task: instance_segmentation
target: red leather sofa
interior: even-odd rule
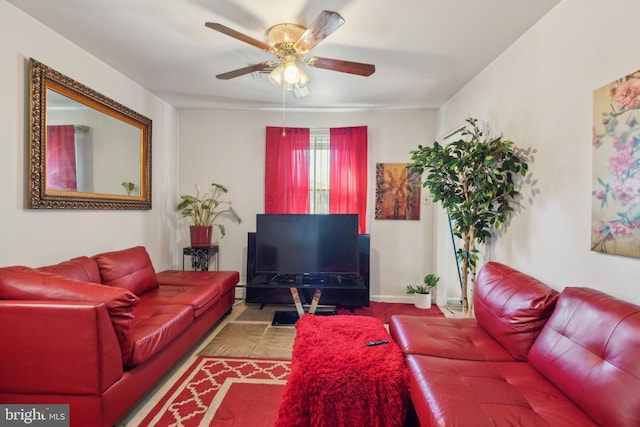
[[[234,271],[202,272],[169,270],[156,274],[145,247],[136,247],[118,251],[99,254],[92,257],[81,256],[55,265],[37,268],[18,266],[0,268],[0,404],[69,404],[71,427],[111,426],[122,417],[232,308],[240,273]]]
[[[571,286],[558,293],[536,279],[502,264],[492,262],[485,265],[478,274],[474,298],[475,318],[444,318],[393,316],[390,322],[390,334],[405,353],[409,374],[410,396],[420,426],[532,426],[577,426],[640,427],[640,307],[614,298],[596,290]]]

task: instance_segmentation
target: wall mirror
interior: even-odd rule
[[[52,209],[151,209],[151,120],[35,60],[30,58],[30,207]]]

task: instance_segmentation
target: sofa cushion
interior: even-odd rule
[[[551,426],[557,427],[564,426],[594,427],[598,425],[552,384],[526,362],[497,362],[457,360],[421,355],[408,355],[406,361],[409,371],[409,386],[412,402],[422,426],[469,426],[480,427],[513,426],[528,427]]]
[[[129,249],[98,254],[93,257],[99,268],[103,284],[124,288],[129,290],[138,296],[147,291],[158,287],[155,271],[150,258],[145,248],[141,246],[137,246]]]
[[[478,272],[474,297],[475,317],[480,325],[518,360],[526,360],[529,349],[555,307],[558,292],[532,277],[502,264],[494,262],[488,262]]]
[[[135,323],[131,337],[131,349],[130,357],[124,361],[126,367],[137,366],[154,356],[191,325],[194,319],[193,309],[188,305],[155,305],[153,301],[143,299],[134,309]]]
[[[475,319],[465,318],[447,318],[420,316],[393,315],[390,320],[389,327],[390,334],[405,354],[418,354],[457,359],[495,361],[515,361],[514,357],[478,324]]]
[[[123,361],[129,357],[131,337],[134,324],[134,317],[132,310],[140,301],[138,297],[128,290],[116,287],[112,287],[69,279],[49,273],[25,267],[16,266],[0,268],[0,298],[18,300],[52,300],[104,302],[110,317],[122,351]]]
[[[619,300],[593,289],[569,287],[563,290],[558,300],[556,308],[531,349],[528,361],[556,386],[602,426],[640,426],[640,365],[638,359],[640,352],[640,307]]]
[[[171,304],[190,305],[194,312],[196,318],[205,312],[220,299],[220,285],[215,284],[196,286],[161,285],[157,288],[147,292],[140,297],[147,303],[155,305],[164,305]]]
[[[101,284],[102,283],[99,269],[95,261],[90,258],[85,256],[81,256],[53,265],[36,268],[38,270],[55,274],[70,279]]]
[[[208,271],[204,272],[198,271],[166,270],[157,274],[157,280],[162,285],[181,285],[197,286],[204,285],[219,284],[220,288],[220,293],[223,295],[230,291],[235,291],[235,286],[239,281],[239,272],[235,271]]]

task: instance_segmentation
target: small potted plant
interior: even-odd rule
[[[183,217],[189,217],[193,220],[193,224],[190,228],[191,244],[194,247],[206,247],[210,246],[212,238],[212,231],[214,224],[220,231],[222,239],[225,235],[225,228],[223,224],[215,222],[221,214],[228,213],[231,219],[240,223],[241,219],[232,207],[232,203],[230,199],[222,199],[222,196],[228,192],[227,188],[221,184],[211,183],[211,192],[206,192],[201,196],[201,187],[197,184],[195,185],[196,195],[184,195],[180,196],[182,200],[177,206],[177,210],[180,211]]]
[[[135,189],[135,185],[133,182],[129,182],[125,181],[121,183],[121,186],[124,188],[127,195],[127,196],[131,196],[133,193]]]
[[[423,309],[427,309],[431,308],[431,291],[437,284],[440,278],[436,275],[431,273],[425,276],[422,284],[414,285],[408,285],[406,288],[406,292],[414,295],[414,305],[418,308]]]

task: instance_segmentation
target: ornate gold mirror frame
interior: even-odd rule
[[[38,209],[114,209],[151,210],[151,141],[151,120],[35,60],[30,59],[30,195],[30,207]]]

